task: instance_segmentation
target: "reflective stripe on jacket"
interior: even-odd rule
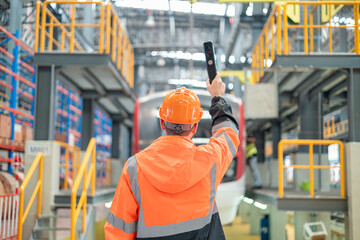
[[[220,240],[225,239],[216,206],[215,199],[216,189],[237,151],[239,143],[238,129],[231,119],[225,118],[213,125],[213,136],[207,145],[197,146],[188,138],[179,136],[163,136],[156,140],[148,147],[128,160],[121,175],[107,221],[105,225],[105,239],[177,239],[181,240],[206,239]]]

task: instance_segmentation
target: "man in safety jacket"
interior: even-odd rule
[[[129,158],[121,175],[105,226],[105,239],[151,239],[198,240],[203,239],[220,240],[225,239],[215,200],[216,190],[237,151],[239,143],[238,125],[232,114],[232,110],[223,97],[225,93],[225,86],[218,74],[211,84],[207,80],[207,88],[212,98],[210,112],[212,119],[212,136],[207,145],[196,146],[191,139],[196,132],[198,125],[203,113],[199,99],[193,92],[184,88],[178,89],[169,93],[165,98],[159,110],[161,128],[165,131],[165,136],[160,137],[144,150]]]

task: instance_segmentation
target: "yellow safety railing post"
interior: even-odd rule
[[[284,8],[283,11],[283,27],[284,43],[284,54],[287,55],[289,50],[288,47],[288,36],[287,19],[287,3],[285,3],[283,7]]]
[[[41,29],[41,33],[40,46],[40,52],[43,53],[45,49],[45,33],[46,17],[46,10],[47,4],[46,1],[43,5],[42,10]]]
[[[279,177],[278,184],[279,192],[279,196],[281,199],[284,195],[283,184],[283,142],[280,141],[279,145],[278,143],[278,153],[279,157],[278,162],[278,173]]]
[[[74,2],[72,5],[72,9],[71,24],[71,30],[70,47],[70,52],[71,54],[74,50],[74,45],[75,29],[75,12],[76,10]]]
[[[118,36],[117,41],[117,64],[116,62],[117,66],[117,69],[120,70],[121,66],[121,51],[122,47],[121,44],[122,40],[121,42],[122,38],[121,40],[122,35],[121,30],[121,26],[119,26]]]
[[[104,49],[103,46],[104,42],[103,38],[104,32],[104,21],[105,9],[104,4],[99,5],[101,6],[100,13],[100,20],[99,37],[99,53],[102,54]]]
[[[91,194],[94,195],[95,193],[95,185],[96,181],[95,183],[96,173],[96,167],[94,167],[94,168],[92,172],[92,174],[91,172],[89,173],[93,175],[92,176],[91,189]],[[96,148],[94,148],[94,149],[91,156],[91,161],[93,165],[96,166]]]
[[[115,62],[116,58],[116,53],[117,53],[116,49],[117,45],[116,47],[117,40],[116,37],[117,39],[116,29],[117,31],[117,19],[115,14],[114,13],[112,24],[112,61]]]
[[[344,146],[343,144],[339,144],[340,148],[340,166],[341,182],[341,197],[344,198],[345,198],[345,168],[344,163],[345,165],[344,160]]]
[[[279,54],[280,55],[282,51],[281,50],[281,6],[279,6],[281,5],[277,6],[277,22],[276,20],[277,28],[277,54]]]
[[[304,9],[303,8],[303,13],[304,29],[304,50],[306,55],[308,55],[308,22],[307,9],[307,5],[303,5]]]
[[[268,41],[268,27],[266,27],[265,30],[265,34],[264,39],[265,37],[264,41],[265,45],[265,68],[268,68],[267,63],[267,61],[269,57]]]
[[[35,15],[36,13],[35,22],[35,32],[34,45],[34,49],[35,53],[37,53],[39,49],[38,50],[39,44],[39,30],[40,12],[41,2],[39,1],[37,1],[36,6],[36,11]]]
[[[313,144],[309,144],[309,158],[310,174],[310,193],[311,197],[314,197],[314,173],[313,156]]]
[[[50,37],[49,38],[49,51],[52,51],[53,49],[53,35],[54,37],[53,30],[53,20],[51,17],[50,21],[49,32]]]
[[[19,200],[18,224],[18,236],[17,236],[19,240],[22,240],[23,226],[27,216],[34,201],[36,196],[38,197],[37,216],[41,215],[42,190],[43,184],[43,155],[40,151],[35,158],[35,159],[31,165],[29,170],[25,177],[23,182],[20,187]],[[38,180],[34,190],[30,198],[28,205],[24,212],[24,198],[25,190],[37,166],[39,166],[38,176]]]
[[[333,6],[329,4],[328,6],[329,12],[329,26],[328,30],[329,36],[329,52],[331,53],[333,51],[332,46],[332,30],[331,15],[332,17],[331,12],[331,6]]]
[[[110,43],[111,27],[111,6],[109,2],[106,7],[106,51],[105,49],[107,55],[108,54],[110,53]]]
[[[354,15],[355,27],[354,34],[355,52],[356,54],[360,54],[360,47],[359,24],[359,3],[355,3],[357,4],[354,4]]]

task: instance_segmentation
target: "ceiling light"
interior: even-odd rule
[[[229,58],[229,60],[228,60],[230,64],[234,64],[235,62],[235,56],[231,55]]]
[[[241,56],[240,58],[240,62],[243,63],[245,63],[246,59],[246,57],[245,56]]]
[[[229,83],[228,85],[228,89],[231,90],[233,90],[234,85],[232,84],[234,83]]]

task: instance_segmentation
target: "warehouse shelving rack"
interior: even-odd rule
[[[0,26],[1,41],[0,44],[0,114],[8,113],[11,120],[11,135],[9,139],[3,138],[0,143],[0,149],[8,151],[9,153],[7,158],[0,158],[0,162],[4,163],[8,163],[8,170],[11,175],[13,172],[13,168],[22,168],[22,152],[24,152],[24,146],[22,142],[16,140],[15,135],[16,128],[23,126],[26,126],[32,128],[34,123],[34,106],[35,84],[35,69],[31,62],[32,62],[35,53],[19,39],[19,30],[13,35],[2,26]],[[14,46],[11,53],[9,53],[12,43]]]
[[[102,186],[106,184],[104,180],[106,174],[105,169],[106,171],[106,165],[111,157],[111,147],[112,141],[111,137],[112,125],[112,121],[110,117],[103,111],[97,107],[95,109],[94,124],[95,128],[94,129],[94,136],[96,140],[97,146],[97,174],[98,184]]]

